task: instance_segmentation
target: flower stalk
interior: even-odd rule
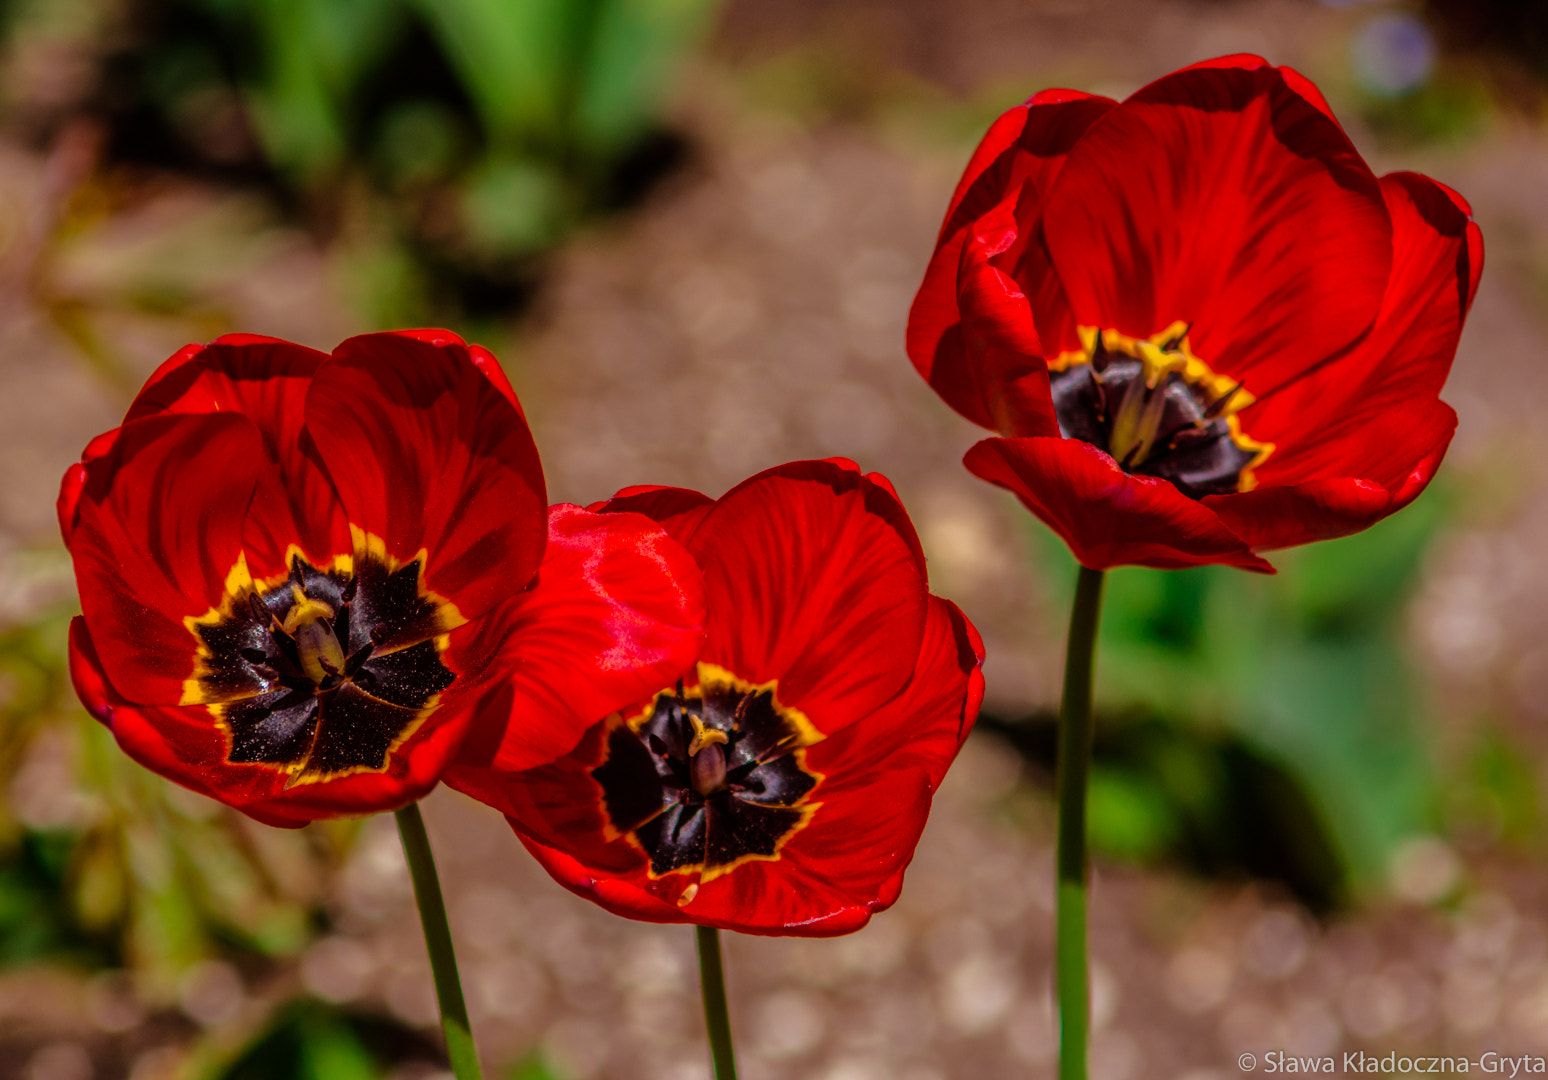
[[[721,950],[718,929],[701,925],[695,927],[700,970],[703,1001],[715,1080],[736,1080],[737,1073],[727,1005]]]
[[[1057,836],[1056,982],[1060,1030],[1060,1080],[1086,1080],[1089,1028],[1089,975],[1087,949],[1087,908],[1088,864],[1086,826],[1086,802],[1093,739],[1092,692],[1095,646],[1097,641],[1105,571],[1080,567],[1068,634],[1062,705],[1059,718],[1057,762],[1058,831]]]
[[[483,1080],[472,1036],[444,903],[424,822],[417,803],[411,803],[395,813],[427,945],[450,1065],[456,1080]]]

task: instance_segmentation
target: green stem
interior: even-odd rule
[[[425,825],[417,803],[412,803],[395,813],[420,915],[430,960],[449,1061],[456,1080],[483,1080],[472,1037],[443,899]]]
[[[1063,695],[1058,732],[1057,765],[1058,826],[1057,843],[1056,978],[1060,1025],[1060,1080],[1086,1080],[1089,1009],[1086,900],[1088,871],[1086,832],[1086,801],[1093,735],[1092,708],[1093,669],[1105,572],[1082,566],[1079,573],[1068,633]]]
[[[728,1013],[720,943],[718,930],[712,927],[696,926],[696,937],[699,960],[703,1001],[715,1080],[736,1080],[737,1073]]]

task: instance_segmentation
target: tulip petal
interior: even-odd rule
[[[810,784],[810,768],[822,775],[815,789],[767,804],[748,790],[729,797],[720,819],[755,809],[804,818],[767,857],[746,858],[718,874],[652,872],[650,859],[637,841],[618,831],[660,822],[666,788],[604,788],[594,774],[633,747],[650,775],[650,752],[629,732],[620,730],[626,714],[615,714],[587,731],[574,750],[550,764],[517,773],[487,768],[452,768],[447,782],[506,813],[522,842],[561,885],[617,914],[653,922],[692,922],[757,934],[834,935],[857,929],[896,899],[935,790],[974,722],[982,696],[982,641],[955,605],[930,596],[903,690],[805,749],[800,776]],[[920,556],[881,511],[896,498],[880,478],[863,477],[851,462],[801,462],[763,474],[722,499],[691,540],[709,550],[732,525],[750,526],[741,509],[720,519],[726,504],[761,508],[765,517],[811,522],[813,502],[840,507],[868,494],[891,537],[872,524],[861,532],[890,547],[908,577],[920,576]],[[634,493],[643,499],[698,509],[700,504],[657,489]],[[886,591],[890,574],[868,582],[873,591]],[[848,677],[868,677],[847,663]],[[885,625],[885,619],[873,619],[872,634]],[[830,713],[812,709],[814,722]],[[622,806],[625,821],[612,820]],[[726,663],[709,650],[710,662]]]
[[[1414,173],[1393,173],[1380,180],[1394,225],[1394,261],[1385,299],[1372,332],[1346,356],[1246,409],[1241,417],[1255,437],[1276,443],[1278,448],[1257,474],[1261,484],[1290,483],[1334,473],[1367,476],[1366,466],[1334,437],[1334,430],[1356,430],[1406,402],[1436,398],[1447,377],[1483,265],[1482,238],[1465,200],[1443,185]]]
[[[499,631],[510,670],[509,693],[498,709],[482,712],[447,781],[460,789],[474,781],[463,778],[468,771],[491,768],[513,773],[550,762],[571,750],[587,730],[614,711],[667,687],[692,667],[703,639],[704,601],[698,570],[689,553],[653,522],[636,513],[598,514],[559,504],[550,510],[549,540],[536,586],[513,601]]]
[[[1330,432],[1320,460],[1304,459],[1308,479],[1288,484],[1262,486],[1250,492],[1208,497],[1203,502],[1255,550],[1268,550],[1353,534],[1406,506],[1424,490],[1440,465],[1455,429],[1457,416],[1450,407],[1434,399],[1414,399],[1348,430]],[[1352,476],[1343,471],[1354,465],[1362,471]]]
[[[1169,75],[1145,87],[1095,123],[1072,152],[1048,197],[1044,231],[1051,256],[1079,323],[1146,338],[1179,321],[1190,324],[1192,349],[1218,372],[1244,380],[1248,391],[1262,398],[1292,377],[1348,351],[1370,328],[1381,304],[1392,260],[1391,223],[1377,181],[1304,79],[1253,57],[1231,57]]]
[[[972,385],[991,422],[987,425],[1009,436],[1050,436],[1059,434],[1043,352],[1030,301],[1016,281],[993,262],[1016,238],[1008,205],[975,224],[963,248],[958,280],[959,333],[967,359],[960,375]]]
[[[403,563],[426,551],[425,586],[450,599],[465,617],[473,618],[512,596],[530,581],[542,558],[546,512],[544,479],[530,432],[511,400],[478,368],[459,338],[439,331],[434,343],[406,334],[368,334],[345,341],[317,374],[306,401],[306,422],[353,523],[386,543],[387,553]]]
[[[244,534],[249,570],[258,579],[285,572],[288,545],[296,544],[319,566],[334,554],[351,550],[348,522],[328,476],[319,463],[317,449],[304,429],[304,404],[310,383],[328,354],[280,340],[252,335],[225,335],[206,347],[188,346],[159,367],[133,401],[124,422],[162,414],[228,412],[246,416],[262,433],[264,452],[275,468],[263,472],[260,493]]]
[[[199,617],[221,603],[231,574],[247,575],[242,560],[242,528],[265,457],[258,428],[237,413],[157,415],[123,425],[108,451],[72,473],[80,485],[70,540],[83,611],[102,646],[106,669],[113,684],[133,701],[156,704],[177,704],[194,669],[196,640],[184,620]]]
[[[677,542],[685,544],[714,503],[709,497],[691,489],[642,485],[623,488],[611,498],[591,505],[587,509],[594,512],[626,512],[643,514],[660,524]]]
[[[804,713],[827,734],[871,712],[901,691],[912,670],[906,658],[917,657],[924,628],[928,593],[918,540],[894,494],[847,462],[800,462],[766,471],[744,482],[719,500],[691,537],[689,548],[703,570],[709,611],[703,659],[757,685],[777,679],[779,702]]]
[[[1070,149],[1097,118],[1115,105],[1110,99],[1059,90],[1045,91],[999,118],[978,147],[954,194],[923,281],[910,310],[906,349],[916,368],[948,404],[970,420],[990,429],[998,426],[992,402],[1004,384],[1013,383],[1043,357],[1039,344],[1001,379],[987,378],[975,369],[965,341],[958,279],[975,222],[1004,204],[1011,219],[1008,241],[994,254],[1005,256],[1004,270],[1037,296],[1045,289],[1058,290],[1057,279],[1046,265],[1030,262],[1024,272],[1016,271],[1024,249],[1039,246],[1041,206]],[[1037,340],[1028,312],[1024,326],[1019,315],[1015,323]]]
[[[1040,438],[1036,439],[985,439],[968,450],[963,463],[975,476],[1011,491],[1031,511],[1065,540],[1081,565],[1098,570],[1124,565],[1176,568],[1219,563],[1272,574],[1273,568],[1260,558],[1207,507],[1183,495],[1170,481],[1124,473],[1110,455],[1087,443],[1073,439]]]

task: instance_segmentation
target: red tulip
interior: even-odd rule
[[[607,515],[636,511],[658,520],[693,553],[704,574],[708,620],[703,651],[682,677],[596,724],[572,753],[550,765],[518,772],[498,756],[449,769],[448,783],[506,812],[523,842],[560,884],[618,914],[654,922],[688,922],[761,934],[831,935],[853,931],[895,900],[939,783],[973,724],[982,695],[982,647],[976,632],[953,604],[929,594],[922,552],[912,526],[886,479],[841,460],[797,462],[759,473],[717,501],[683,489],[629,488],[599,508]]]
[[[356,336],[329,355],[274,339],[237,334],[181,351],[150,377],[120,427],[94,440],[64,479],[58,505],[61,528],[74,560],[84,614],[71,624],[71,672],[81,699],[131,756],[154,771],[274,825],[296,826],[319,817],[396,809],[433,788],[478,714],[514,721],[510,755],[533,766],[570,750],[594,717],[636,697],[689,663],[702,636],[702,596],[693,562],[658,526],[638,515],[603,516],[569,506],[547,507],[540,463],[516,396],[491,354],[443,330]],[[552,711],[533,698],[552,686],[573,686],[579,714]]]
[[[981,143],[958,186],[909,319],[907,347],[916,368],[955,410],[1005,437],[981,441],[964,458],[973,473],[1012,491],[1094,570],[1127,564],[1167,567],[1222,563],[1271,572],[1257,552],[1354,533],[1407,504],[1428,485],[1450,441],[1456,414],[1438,398],[1482,269],[1482,240],[1466,201],[1442,184],[1410,172],[1375,177],[1353,148],[1317,89],[1300,74],[1249,55],[1196,64],[1154,82],[1121,103],[1072,91],[1044,91],[999,118]]]

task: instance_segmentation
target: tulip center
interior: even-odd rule
[[[288,575],[257,583],[236,572],[223,604],[202,618],[187,620],[196,640],[194,675],[185,682],[182,705],[205,704],[228,736],[227,762],[270,766],[287,775],[287,786],[389,767],[390,753],[421,725],[455,677],[442,661],[447,631],[463,621],[452,605],[420,588],[420,559],[399,567],[368,544],[365,550],[337,558],[320,570],[293,548]]]
[[[1270,455],[1274,445],[1255,441],[1243,433],[1238,413],[1254,400],[1240,382],[1216,374],[1189,349],[1186,324],[1178,323],[1148,340],[1129,338],[1114,331],[1080,327],[1082,350],[1062,354],[1050,364],[1051,391],[1061,435],[1081,439],[1109,453],[1126,472],[1166,479],[1191,498],[1249,490],[1256,484],[1252,470]]]
[[[778,703],[776,682],[755,686],[714,665],[699,663],[697,686],[664,690],[640,714],[627,722],[616,717],[606,739],[606,759],[590,773],[601,789],[602,802],[612,832],[627,837],[649,857],[652,878],[676,872],[696,874],[701,881],[713,879],[752,859],[777,860],[780,848],[818,809],[809,797],[822,778],[806,766],[805,748],[822,738],[803,715]],[[682,895],[691,899],[693,886]]]

